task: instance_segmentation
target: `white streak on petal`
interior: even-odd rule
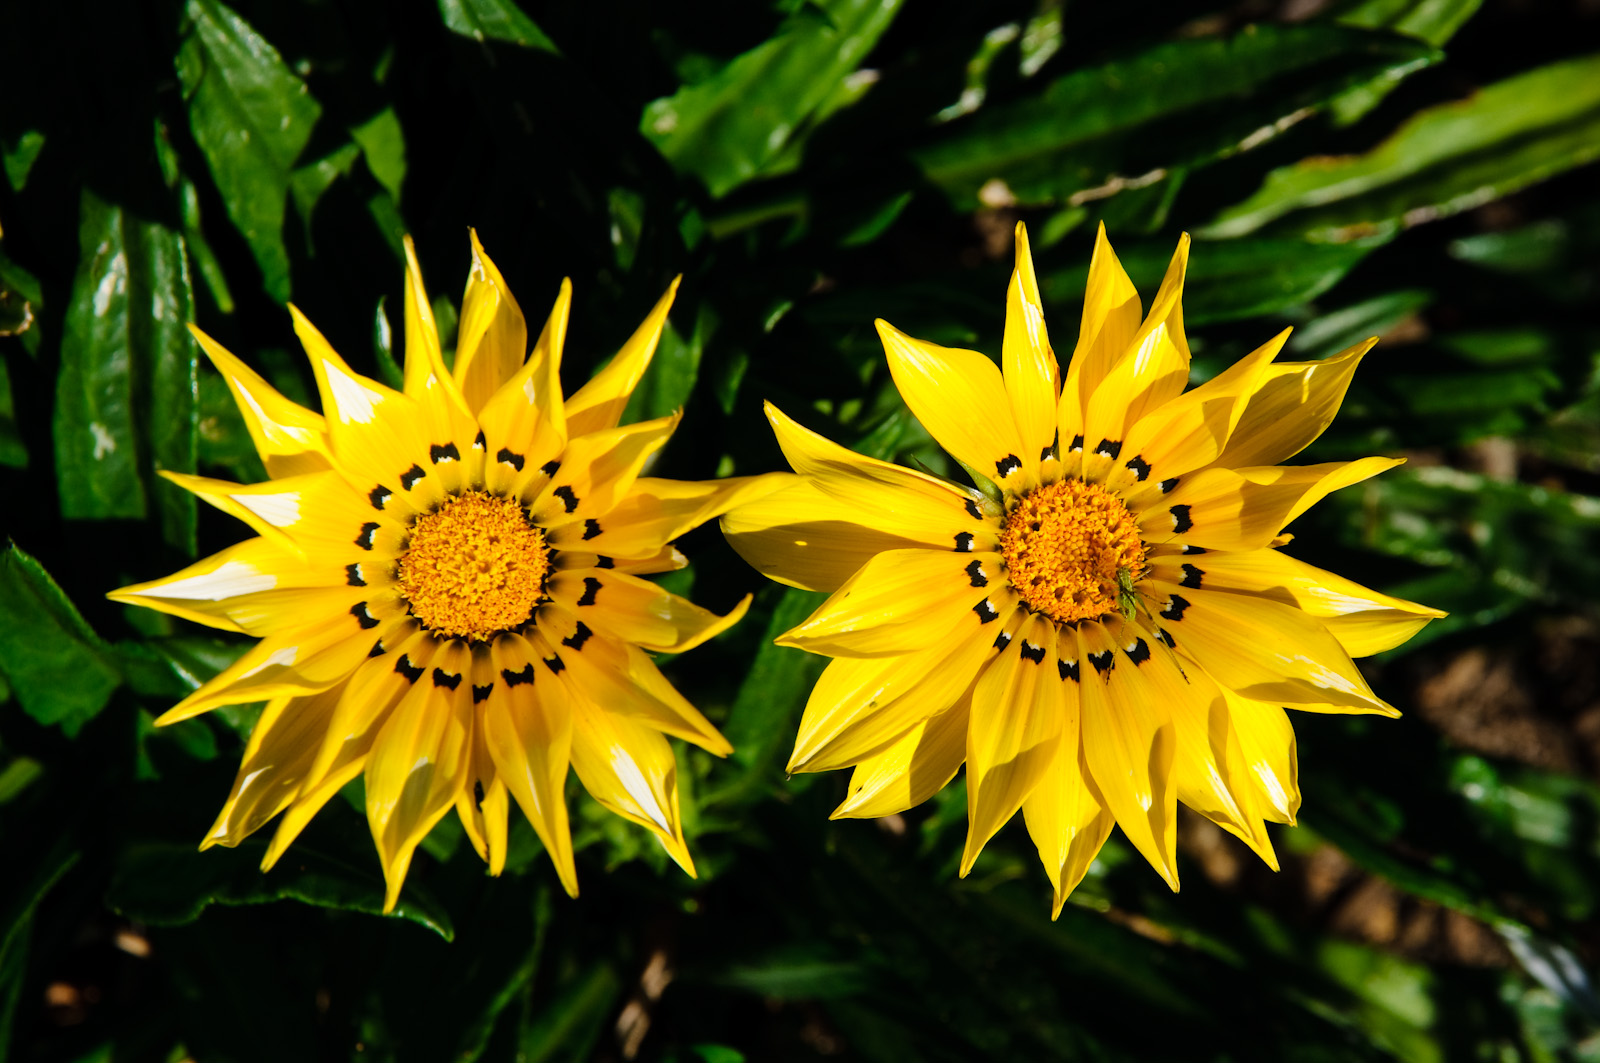
[[[295,663],[299,647],[295,646],[288,646],[280,649],[271,654],[261,663],[255,667],[241,674],[240,679],[259,674],[269,668],[277,666],[286,667]]]
[[[339,418],[346,422],[371,423],[375,418],[374,400],[377,396],[356,379],[331,362],[325,362],[324,367],[329,386],[332,391]]]
[[[249,564],[237,561],[228,561],[211,573],[193,576],[171,582],[152,589],[149,596],[170,599],[221,601],[228,598],[270,589],[277,585],[277,576],[262,573]]]
[[[244,494],[230,496],[235,501],[273,526],[281,528],[292,526],[300,520],[300,496],[298,492],[286,492],[284,493],[252,495]]]
[[[633,759],[619,746],[613,746],[611,752],[612,767],[622,785],[644,813],[664,831],[672,831],[664,813],[657,803],[650,787]]]

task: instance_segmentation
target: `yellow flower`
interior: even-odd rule
[[[663,735],[680,737],[720,756],[732,747],[669,683],[646,653],[686,651],[738,621],[749,599],[721,618],[639,577],[686,565],[672,539],[774,484],[769,476],[700,483],[640,477],[643,466],[667,441],[682,414],[618,428],[625,405],[656,349],[677,282],[611,362],[564,401],[557,377],[572,296],[566,281],[529,357],[524,316],[475,235],[453,371],[447,371],[411,242],[407,247],[404,390],[400,393],[355,373],[295,307],[292,321],[314,367],[324,415],[296,406],[197,328],[192,332],[230,386],[271,480],[250,486],[173,473],[167,477],[260,533],[165,579],[123,588],[109,596],[262,640],[157,720],[167,725],[228,704],[266,701],[226,805],[200,846],[233,845],[284,812],[262,866],[269,869],[315,813],[345,784],[364,773],[367,815],[387,882],[385,910],[393,909],[416,845],[454,807],[474,847],[498,875],[506,858],[509,800],[515,798],[542,840],[568,893],[578,893],[563,785],[569,766],[603,807],[652,831],[675,861],[694,874],[680,823],[674,754]]]
[[[1185,393],[1190,357],[1180,316],[1188,237],[1181,241],[1148,317],[1101,229],[1092,260],[1079,340],[1063,380],[1047,336],[1025,231],[1019,224],[1000,368],[984,355],[915,340],[878,321],[893,378],[909,409],[983,489],[972,489],[844,450],[768,406],[768,415],[795,475],[780,490],[731,510],[722,525],[738,552],[774,580],[834,594],[779,642],[833,658],[808,700],[789,771],[856,769],[836,818],[888,816],[929,799],[966,763],[969,830],[960,872],[965,876],[987,840],[1020,808],[1054,890],[1056,915],[1115,824],[1175,890],[1175,802],[1180,800],[1241,838],[1276,869],[1265,820],[1292,823],[1299,805],[1294,736],[1282,706],[1316,712],[1398,714],[1372,692],[1350,659],[1397,646],[1439,612],[1369,590],[1281,553],[1283,527],[1325,495],[1400,463],[1384,457],[1308,466],[1277,466],[1315,439],[1331,420],[1370,340],[1323,362],[1273,363],[1288,330],[1213,379]]]

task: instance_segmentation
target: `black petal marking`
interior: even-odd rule
[[[972,552],[974,537],[971,533],[965,532],[955,534],[955,552]]]
[[[593,633],[587,625],[580,621],[578,621],[573,635],[562,640],[563,644],[575,650],[580,650]]]
[[[1183,544],[1181,549],[1183,554],[1190,555],[1204,554],[1208,552],[1207,548],[1203,548],[1190,544]]]
[[[369,551],[374,548],[373,538],[380,525],[375,522],[365,522],[361,527],[360,533],[354,541],[357,546]]]
[[[1171,507],[1170,512],[1173,518],[1174,525],[1173,530],[1175,534],[1181,534],[1193,528],[1193,522],[1190,515],[1191,506],[1185,504]]]
[[[459,687],[463,676],[459,674],[451,674],[436,666],[432,673],[432,679],[435,686],[441,686],[453,691]]]
[[[1064,681],[1069,679],[1075,682],[1079,681],[1079,663],[1075,660],[1070,661],[1063,659],[1058,659],[1058,670],[1060,678]]]
[[[1112,668],[1114,663],[1113,651],[1108,650],[1097,653],[1089,653],[1088,659],[1098,673],[1104,674]]]
[[[614,559],[605,555],[597,555],[595,565],[596,568],[603,569],[612,569],[615,565]]]
[[[485,795],[481,781],[474,780],[474,797],[475,807],[481,810],[481,806],[484,799]]]
[[[422,676],[424,669],[420,666],[412,665],[408,655],[402,654],[396,663],[395,671],[405,677],[409,682],[414,683]]]
[[[982,561],[974,560],[967,565],[965,570],[969,576],[972,586],[981,588],[987,585],[988,579],[982,568]]]
[[[1119,457],[1122,446],[1122,442],[1102,439],[1095,449],[1096,454],[1105,456],[1114,460]]]
[[[360,587],[366,586],[366,582],[362,576],[360,563],[353,563],[346,566],[347,580],[347,586]]]
[[[476,436],[472,445],[473,450],[482,451],[486,449],[486,437],[481,429]]]
[[[1054,435],[1052,443],[1041,450],[1040,459],[1041,462],[1059,454],[1060,434],[1058,428]]]
[[[583,581],[585,589],[583,594],[577,601],[578,606],[591,606],[595,604],[597,594],[603,584],[597,577],[585,577]]]
[[[1180,582],[1181,586],[1193,589],[1200,589],[1202,585],[1203,570],[1186,563],[1182,565],[1183,578]]]
[[[600,535],[602,530],[598,521],[594,518],[587,518],[585,521],[585,529],[581,538],[585,541],[592,539]]]
[[[1163,494],[1171,492],[1179,483],[1179,477],[1173,477],[1166,480],[1160,481],[1157,486]]]
[[[535,678],[534,666],[530,662],[521,671],[513,672],[508,669],[502,669],[502,676],[508,687],[514,687],[521,684],[533,685]]]
[[[1149,660],[1151,655],[1150,648],[1144,639],[1136,637],[1131,645],[1125,648],[1128,658],[1136,665],[1140,665]]]
[[[368,496],[370,504],[376,509],[383,510],[387,501],[392,497],[392,492],[384,486],[380,485],[371,490]]]
[[[425,477],[426,473],[419,465],[413,464],[407,471],[401,474],[400,481],[404,489],[408,491],[412,489],[416,483]]]
[[[1071,453],[1081,453],[1084,445],[1084,437],[1080,434],[1076,434],[1073,439],[1069,451]]]
[[[561,463],[555,459],[542,465],[540,470],[548,477],[553,477],[560,467]]]
[[[1017,455],[1008,455],[996,462],[997,474],[1002,480],[1012,473],[1021,468],[1022,463]]]
[[[554,657],[543,659],[543,661],[553,674],[559,674],[565,667],[564,663],[558,655]]]
[[[442,462],[460,460],[460,452],[453,442],[442,445],[434,445],[430,447],[430,458],[432,463],[437,465]]]
[[[474,685],[472,689],[473,695],[473,703],[476,704],[480,703],[491,695],[495,685],[492,683],[481,686]]]
[[[1188,600],[1179,595],[1172,595],[1166,608],[1162,609],[1160,615],[1165,619],[1176,622],[1182,620],[1184,612],[1191,605]]]
[[[1155,630],[1155,634],[1158,639],[1169,647],[1175,647],[1175,642],[1169,632],[1158,626]]]
[[[577,507],[579,501],[571,486],[564,485],[553,490],[553,494],[562,500],[566,513],[572,513]]]
[[[1146,480],[1151,470],[1151,466],[1139,455],[1129,459],[1125,466],[1134,472],[1138,481],[1142,482]]]
[[[986,598],[981,600],[973,607],[973,611],[978,614],[981,623],[987,623],[996,620],[999,614],[997,610],[989,600]]]
[[[353,606],[349,611],[358,621],[361,628],[365,630],[378,626],[379,620],[370,614],[367,603],[361,602]]]
[[[368,655],[369,658],[381,656],[386,652],[381,639],[375,642]]]
[[[1024,640],[1019,652],[1023,658],[1028,660],[1035,664],[1039,664],[1043,662],[1045,654],[1044,648]]]
[[[523,455],[512,452],[509,448],[501,448],[497,454],[496,459],[499,463],[508,465],[518,472],[522,471],[526,460]]]
[[[1012,633],[1002,630],[997,636],[993,644],[994,648],[999,650],[1003,650],[1008,647],[1013,638]]]
[[[975,519],[982,519],[982,512],[974,499],[968,498],[965,502],[965,510]]]

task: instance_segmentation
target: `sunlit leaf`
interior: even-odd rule
[[[41,565],[13,543],[0,556],[0,670],[25,712],[40,724],[59,725],[69,737],[102,710],[122,679],[110,659],[108,649]]]

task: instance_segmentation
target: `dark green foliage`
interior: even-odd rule
[[[0,1062],[383,1060],[456,1063],[1061,1060],[1600,1061],[1600,560],[1600,195],[1600,68],[1592,4],[1379,0],[1274,6],[829,0],[651,5],[497,0],[142,0],[113,4],[34,2],[0,12],[0,658]],[[1279,875],[1197,817],[1180,825],[1183,893],[1175,895],[1115,836],[1058,920],[1021,824],[1000,832],[966,880],[955,876],[966,820],[962,781],[898,819],[830,822],[848,777],[782,774],[820,658],[773,645],[820,597],[763,583],[709,528],[684,537],[695,566],[672,584],[719,612],[756,593],[744,623],[666,668],[737,746],[726,761],[679,749],[683,813],[700,878],[684,877],[645,835],[571,790],[582,899],[563,895],[531,829],[516,821],[506,875],[492,880],[449,818],[418,853],[395,919],[378,918],[383,892],[357,786],[328,805],[270,874],[257,870],[267,837],[198,853],[261,707],[241,705],[160,730],[153,717],[238,656],[245,640],[104,601],[108,588],[164,575],[247,534],[159,477],[166,470],[252,481],[265,475],[229,393],[185,331],[192,319],[299,402],[316,395],[282,305],[291,297],[357,368],[399,385],[402,235],[414,235],[449,349],[474,225],[536,330],[565,275],[576,289],[563,376],[570,392],[614,351],[676,275],[684,277],[668,330],[628,417],[687,414],[656,472],[695,479],[782,468],[762,400],[864,452],[961,475],[898,400],[872,322],[998,355],[1013,223],[1027,221],[1057,354],[1072,351],[1094,227],[1102,221],[1148,302],[1181,230],[1196,234],[1184,306],[1199,381],[1292,324],[1286,358],[1317,359],[1378,334],[1338,421],[1299,461],[1405,454],[1411,465],[1333,497],[1296,523],[1295,555],[1452,614],[1365,668],[1403,720],[1298,716],[1304,825],[1275,831]]]

